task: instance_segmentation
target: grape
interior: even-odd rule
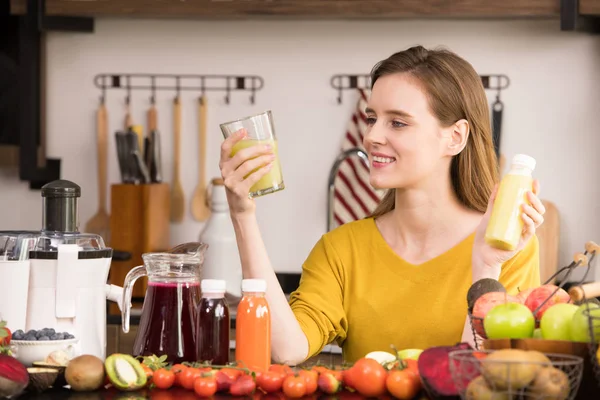
[[[19,329],[12,334],[12,338],[15,340],[23,340],[23,339],[25,335],[26,334],[22,331],[24,330]]]

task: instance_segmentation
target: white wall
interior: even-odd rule
[[[558,21],[489,21],[285,22],[228,22],[97,20],[95,34],[51,33],[48,42],[48,156],[62,158],[63,177],[81,184],[83,191],[80,210],[82,227],[97,206],[94,115],[100,94],[91,81],[96,73],[121,72],[259,74],[265,78],[265,88],[257,94],[257,104],[251,107],[246,93],[233,94],[230,106],[224,105],[223,93],[209,92],[209,110],[208,177],[218,176],[218,156],[221,139],[218,122],[272,108],[278,132],[286,190],[258,200],[260,222],[273,264],[278,271],[299,271],[303,260],[325,229],[327,176],[355,102],[346,91],[343,105],[336,104],[336,92],[329,85],[330,76],[337,73],[367,73],[375,62],[415,43],[427,46],[446,45],[470,61],[480,73],[505,73],[511,78],[511,87],[501,95],[505,103],[502,150],[509,158],[516,152],[526,152],[538,158],[536,174],[543,184],[543,197],[556,203],[561,213],[561,263],[568,263],[574,252],[581,251],[586,240],[600,241],[600,187],[598,183],[600,136],[598,117],[600,104],[600,36],[559,31]],[[18,181],[14,172],[0,174],[0,229],[39,228],[41,216],[40,191],[29,191],[27,184]],[[196,182],[197,134],[194,98],[188,92],[183,103],[183,179],[188,211],[185,223],[173,226],[172,243],[194,240],[202,228],[189,214],[189,201]],[[159,95],[159,127],[163,134],[164,175],[170,180],[172,168],[171,107],[172,93]],[[123,91],[109,93],[110,143],[109,180],[113,183],[119,180],[112,133],[124,124]],[[148,95],[133,93],[133,109],[135,121],[145,124]]]

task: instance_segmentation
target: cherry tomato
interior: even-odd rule
[[[175,373],[171,370],[169,370],[162,368],[155,371],[153,377],[153,382],[156,387],[160,389],[168,389],[172,387],[175,381]]]
[[[189,368],[187,369],[181,373],[181,375],[180,379],[182,387],[186,389],[191,390],[194,388],[194,382],[196,378],[202,375],[202,373],[200,369],[196,368]]]
[[[257,374],[256,381],[258,387],[267,393],[274,393],[280,391],[282,387],[284,380],[286,376],[283,372],[273,371],[265,371]]]
[[[236,380],[230,387],[230,394],[236,396],[246,396],[254,393],[256,388],[256,384],[252,376],[248,375],[240,375]]]
[[[175,381],[174,385],[177,386],[182,387],[181,380],[181,378],[183,374],[183,372],[189,368],[185,365],[181,364],[176,364],[171,367],[171,371],[173,371],[175,375]]]
[[[281,372],[287,375],[290,375],[294,373],[291,367],[287,365],[283,364],[271,364],[268,371],[272,371]]]
[[[292,398],[299,398],[303,397],[306,393],[306,381],[304,377],[297,375],[299,376],[292,375],[288,375],[284,380],[282,388],[283,392],[287,397]]]
[[[383,395],[386,389],[386,384],[387,372],[381,364],[372,359],[363,358],[357,361],[352,367],[353,381],[352,383],[357,391],[364,396],[369,397],[377,397]]]
[[[213,395],[217,392],[217,383],[214,376],[200,376],[195,379],[193,388],[196,394],[201,397],[209,397]]]
[[[154,372],[150,367],[144,364],[141,364],[142,368],[144,371],[145,372],[148,384],[150,384],[152,380]]]
[[[353,367],[350,368],[342,371],[342,381],[345,387],[352,389],[356,389],[355,386],[356,378],[357,380],[356,373],[357,369]]]
[[[314,371],[306,370],[301,370],[298,375],[302,377],[304,377],[306,385],[306,391],[305,395],[311,395],[317,391],[318,387],[318,373]]]
[[[242,373],[242,371],[230,368],[225,368],[215,372],[215,377],[217,384],[217,391],[219,392],[228,391],[232,385]]]
[[[395,398],[403,400],[409,400],[415,397],[421,388],[420,381],[418,377],[410,369],[406,369],[402,370],[395,370],[390,372],[386,380],[386,385],[387,389]]]

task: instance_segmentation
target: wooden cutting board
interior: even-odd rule
[[[555,273],[559,267],[558,262],[560,233],[559,218],[559,213],[554,203],[547,200],[541,200],[547,210],[544,216],[544,223],[538,228],[536,233],[538,237],[539,241],[540,267],[540,275],[542,284]]]

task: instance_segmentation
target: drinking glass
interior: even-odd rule
[[[236,153],[242,149],[257,145],[271,144],[275,158],[272,167],[268,173],[264,176],[250,188],[249,196],[253,198],[282,190],[285,188],[279,159],[277,143],[273,121],[272,112],[269,110],[263,113],[220,124],[221,130],[225,138],[230,136],[241,129],[247,130],[247,136],[243,139],[237,142],[233,147],[231,156],[233,157]]]

